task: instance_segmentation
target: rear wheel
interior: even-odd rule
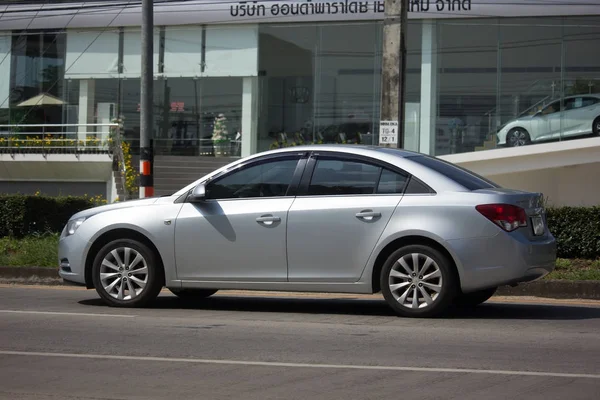
[[[92,272],[94,286],[101,299],[110,306],[123,307],[142,307],[147,305],[157,297],[164,284],[164,274],[162,264],[154,252],[144,244],[138,241],[130,239],[119,239],[106,244],[97,254],[94,260]]]
[[[206,298],[211,296],[219,290],[213,289],[169,289],[172,293],[178,297],[183,300],[190,301],[194,301]]]
[[[488,300],[496,293],[497,289],[496,287],[487,289],[469,293],[462,293],[457,296],[454,302],[454,304],[458,306],[473,307],[482,304]]]
[[[393,253],[387,260],[382,270],[380,283],[384,297],[389,305],[398,315],[406,317],[431,317],[440,314],[450,306],[457,292],[457,279],[451,262],[447,257],[437,250],[428,246],[420,245],[410,245],[401,248]]]
[[[594,121],[592,127],[593,134],[597,136],[600,136],[600,117],[597,117]]]

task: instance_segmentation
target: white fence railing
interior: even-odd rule
[[[111,130],[118,130],[119,125],[114,123],[106,124],[24,124],[0,125],[0,152],[33,152],[37,153],[42,152],[70,153],[75,152],[109,152],[112,146]]]

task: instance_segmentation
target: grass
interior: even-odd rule
[[[24,267],[33,266],[38,267],[57,268],[58,260],[57,250],[58,245],[59,235],[51,234],[46,235],[30,237],[22,239],[17,239],[5,237],[0,238],[0,266],[19,266]],[[545,279],[575,280],[600,280],[600,259],[596,260],[572,259],[557,259],[556,268],[554,272],[548,275]]]
[[[556,269],[544,279],[576,280],[600,280],[600,259],[596,260],[570,259],[558,259],[556,263]]]
[[[0,237],[0,266],[18,266],[27,267],[32,266],[39,267],[58,268],[58,245],[59,235],[51,234],[40,236],[34,236],[21,239],[16,239],[8,237]]]

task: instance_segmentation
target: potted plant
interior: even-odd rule
[[[226,125],[226,118],[224,114],[220,114],[215,118],[212,139],[214,149],[214,153],[215,157],[223,157],[228,155],[229,153],[230,142]]]

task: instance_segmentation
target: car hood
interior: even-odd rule
[[[101,206],[99,206],[84,210],[77,213],[72,216],[71,219],[75,219],[84,217],[87,218],[100,213],[113,210],[134,207],[138,207],[150,205],[154,204],[158,201],[159,197],[151,198],[132,200],[123,202],[119,202]]]
[[[507,125],[517,123],[521,123],[527,121],[531,121],[533,118],[533,116],[523,116],[512,120],[505,124]]]

